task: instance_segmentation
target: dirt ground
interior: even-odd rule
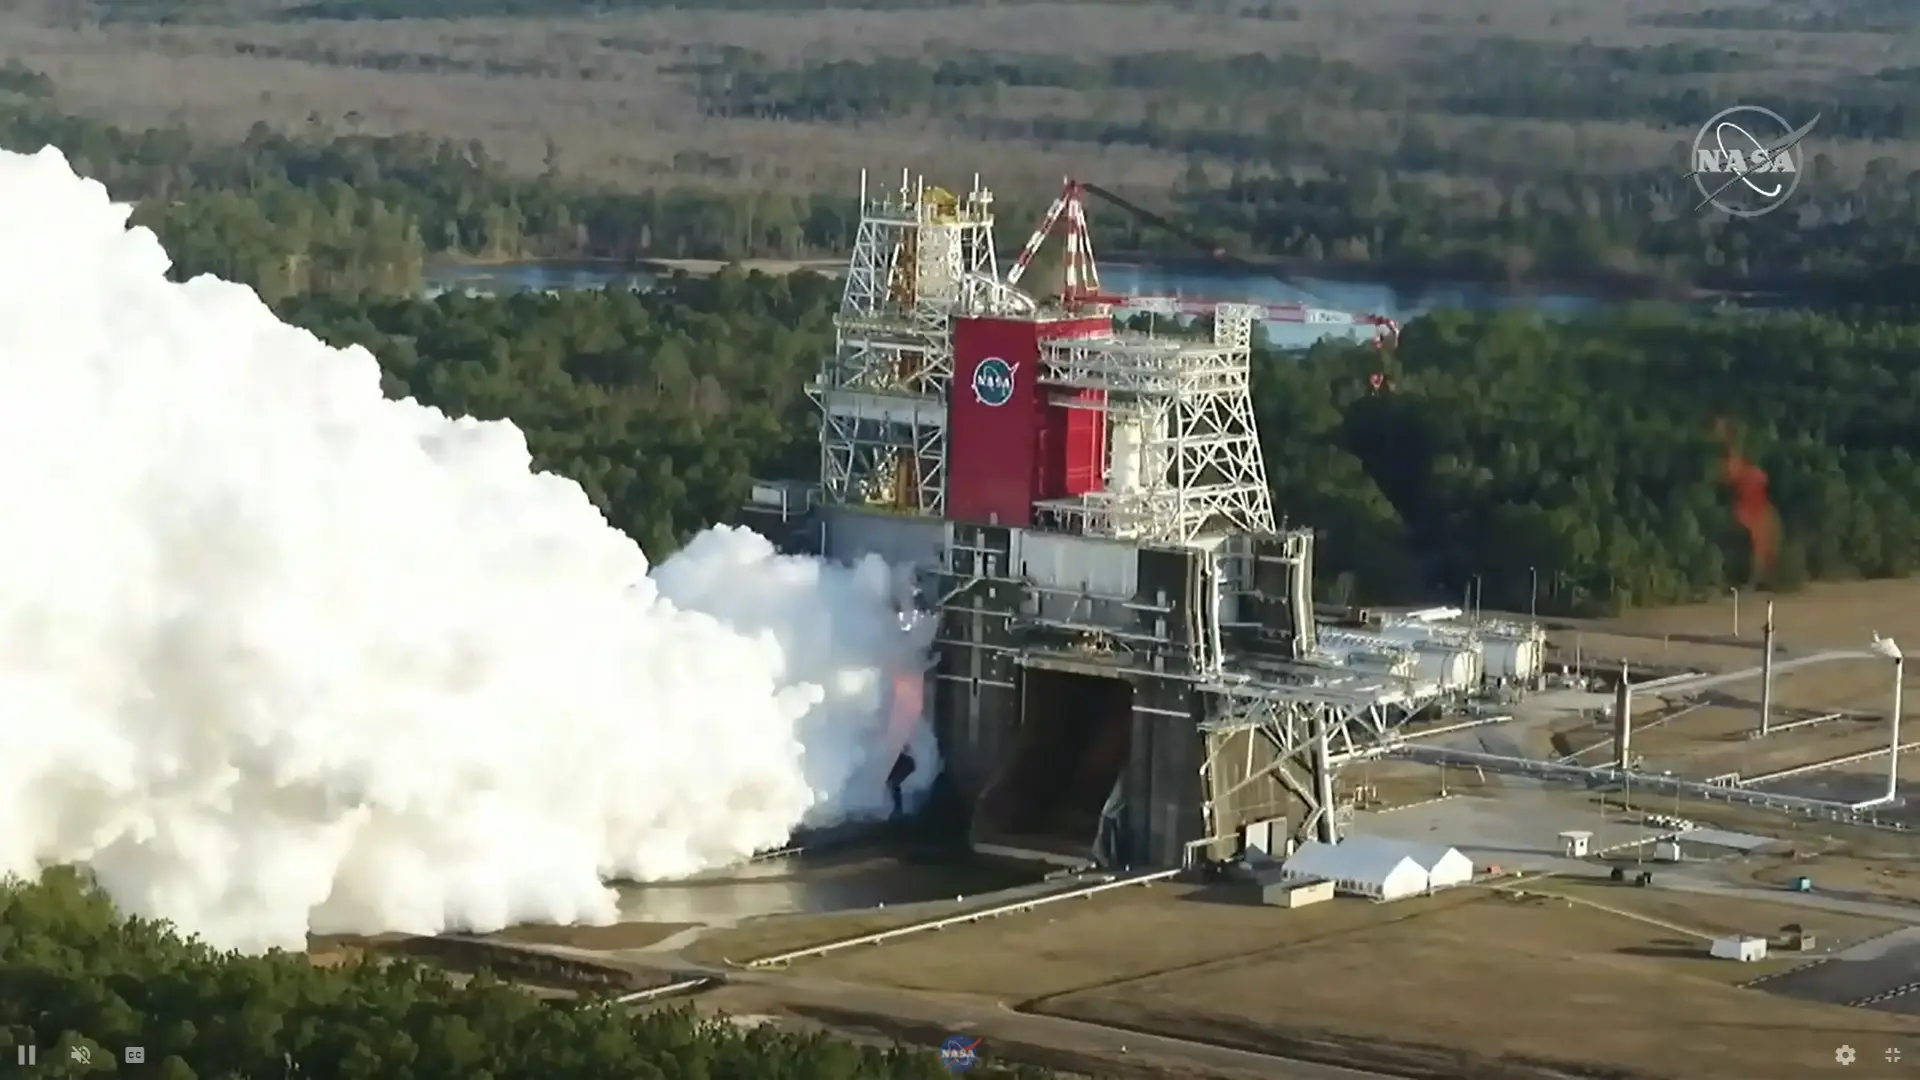
[[[1355,937],[1311,944],[1276,958],[1249,959],[1069,996],[1047,1003],[1048,1012],[1105,1022],[1160,1027],[1175,1025],[1244,1043],[1346,1058],[1398,1071],[1447,1075],[1496,1075],[1500,1065],[1530,1064],[1587,1075],[1723,1077],[1730,1080],[1782,1075],[1791,1067],[1829,1065],[1835,1040],[1870,1043],[1915,1030],[1913,1022],[1830,1007],[1787,1003],[1737,988],[1707,965],[1744,966],[1698,959],[1700,943],[1568,901],[1489,899]],[[1273,992],[1290,983],[1308,992],[1296,995]]]
[[[1578,658],[1588,670],[1617,670],[1620,662],[1714,673],[1758,667],[1766,601],[1775,603],[1776,640],[1782,659],[1833,649],[1866,648],[1874,633],[1920,643],[1920,581],[1821,584],[1787,595],[1742,594],[1736,638],[1733,600],[1632,612],[1614,619],[1570,621],[1555,626],[1550,638],[1561,656]],[[1704,706],[1667,721],[1677,708],[1637,698],[1634,745],[1650,766],[1701,775],[1738,771],[1750,776],[1885,746],[1884,716],[1890,703],[1890,681],[1884,660],[1848,660],[1801,668],[1776,675],[1772,702],[1776,725],[1839,711],[1847,717],[1749,741],[1745,734],[1758,723],[1760,679],[1714,688],[1699,699]],[[1560,754],[1608,739],[1607,726],[1571,717],[1548,726]],[[1920,700],[1920,668],[1906,675],[1906,701]],[[1913,717],[1913,704],[1903,707],[1903,722]]]
[[[1575,1076],[1610,1067],[1621,1076],[1751,1077],[1776,1074],[1783,1063],[1815,1065],[1837,1038],[1920,1032],[1915,1021],[1763,997],[1734,985],[1795,960],[1748,966],[1706,959],[1704,935],[1733,931],[1765,934],[1801,921],[1830,941],[1861,940],[1886,931],[1892,924],[1745,900],[1548,879],[1524,887],[1552,898],[1515,899],[1473,889],[1381,906],[1347,899],[1290,912],[1227,901],[1219,888],[1174,887],[1134,890],[814,961],[799,969],[809,978],[994,999],[1039,1013],[1208,1040],[1265,1052],[1419,1075],[1498,1075],[1500,1065],[1560,1068]],[[1495,1037],[1483,1021],[1501,1017]],[[1276,992],[1289,984],[1310,992]]]

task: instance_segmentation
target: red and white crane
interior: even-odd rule
[[[1223,302],[1179,296],[1130,296],[1106,293],[1101,286],[1088,231],[1083,196],[1091,194],[1183,240],[1218,259],[1231,259],[1224,250],[1213,246],[1159,214],[1153,213],[1100,186],[1069,178],[1008,272],[1006,284],[1016,286],[1049,236],[1064,223],[1065,239],[1063,305],[1071,308],[1096,305],[1123,307],[1169,315],[1211,315]],[[1322,326],[1371,328],[1375,346],[1390,347],[1396,342],[1399,328],[1395,320],[1376,314],[1356,313],[1295,303],[1269,304],[1241,304],[1255,309],[1260,320]],[[1254,267],[1284,283],[1291,284],[1270,269]]]

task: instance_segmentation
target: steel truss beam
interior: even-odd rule
[[[1314,836],[1329,842],[1339,839],[1333,781],[1338,770],[1348,762],[1369,759],[1394,742],[1394,733],[1411,715],[1415,705],[1402,693],[1388,690],[1370,691],[1318,686],[1270,686],[1216,683],[1203,688],[1214,699],[1207,718],[1200,726],[1204,736],[1251,732],[1271,747],[1272,760],[1223,789],[1216,781],[1216,759],[1225,740],[1207,737],[1207,751],[1201,767],[1205,836],[1215,837],[1226,824],[1220,820],[1237,792],[1271,775],[1299,800],[1307,813],[1295,832],[1296,837]]]
[[[836,348],[807,390],[821,410],[820,443],[823,499],[831,503],[863,505],[936,516],[943,513],[946,465],[945,400],[953,369],[950,327],[953,312],[994,304],[998,289],[991,193],[977,185],[960,197],[903,174],[898,192],[873,194],[862,174],[862,212],[836,321]]]
[[[1109,489],[1039,505],[1065,526],[1091,536],[1116,537],[1157,544],[1186,544],[1223,530],[1267,534],[1277,531],[1250,394],[1250,323],[1237,308],[1216,321],[1214,345],[1136,338],[1054,340],[1043,344],[1040,380],[1053,387],[1102,391],[1102,400],[1090,403],[1137,432],[1137,445],[1122,447],[1116,435],[1114,453],[1138,453],[1138,463],[1109,463]],[[1115,476],[1137,472],[1138,484],[1114,482]]]

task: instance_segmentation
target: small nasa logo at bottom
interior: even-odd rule
[[[983,1039],[959,1034],[955,1034],[946,1038],[939,1047],[939,1061],[949,1072],[957,1074],[967,1072],[979,1063],[979,1048]]]

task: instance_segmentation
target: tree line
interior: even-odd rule
[[[745,49],[721,48],[680,68],[712,115],[835,124],[918,117],[976,138],[1011,143],[1123,146],[1184,156],[1194,163],[1171,198],[1186,216],[1209,224],[1225,247],[1259,255],[1411,273],[1437,272],[1507,280],[1630,281],[1656,290],[1805,288],[1865,268],[1913,262],[1920,242],[1920,174],[1883,155],[1852,177],[1818,149],[1818,139],[1909,140],[1920,132],[1911,71],[1890,66],[1823,88],[1743,92],[1740,99],[1799,120],[1821,117],[1812,153],[1801,160],[1806,176],[1789,211],[1752,221],[1701,214],[1686,152],[1697,126],[1724,107],[1723,76],[1776,70],[1772,43],[1750,49],[1677,43],[1637,48],[1523,41],[1495,36],[1458,46],[1438,45],[1405,64],[1376,68],[1304,51],[1213,56],[1167,50],[1092,58],[1042,53],[935,52],[920,56],[778,62]],[[1670,151],[1596,158],[1567,126],[1563,138],[1544,138],[1514,121],[1641,123],[1671,134]],[[1125,250],[1151,249],[1167,239],[1104,214],[1093,224],[1101,240]],[[1002,104],[1034,88],[1071,92],[1074,104],[1008,111]],[[1301,179],[1302,161],[1322,167],[1324,179]],[[1361,117],[1393,117],[1384,136]]]
[[[1786,590],[1810,580],[1894,577],[1920,572],[1920,325],[1900,314],[1690,313],[1650,306],[1561,321],[1528,314],[1441,313],[1412,322],[1393,351],[1328,343],[1303,354],[1258,354],[1255,405],[1278,507],[1326,536],[1318,563],[1323,594],[1350,603],[1450,598],[1477,580],[1488,603],[1524,606],[1537,581],[1541,610],[1582,614],[1702,598],[1751,581]],[[734,517],[754,476],[814,476],[817,418],[801,389],[831,347],[835,284],[812,273],[775,277],[728,271],[710,278],[672,277],[650,292],[608,291],[426,299],[307,297],[282,305],[286,315],[333,341],[366,344],[381,359],[390,390],[455,412],[516,419],[526,430],[539,465],[580,481],[611,521],[659,555],[705,524]],[[1734,425],[1742,452],[1769,474],[1784,538],[1774,564],[1754,567],[1722,478],[1717,422]]]
[[[749,1031],[681,1009],[638,1012],[589,1000],[545,1001],[483,974],[464,986],[442,973],[399,959],[368,958],[337,966],[317,966],[300,954],[241,955],[217,952],[161,923],[118,916],[108,899],[72,870],[53,870],[36,884],[13,883],[0,889],[0,1026],[11,1047],[37,1048],[42,1068],[64,1076],[71,1051],[85,1047],[97,1069],[110,1069],[125,1047],[143,1048],[146,1064],[120,1068],[165,1080],[258,1077],[401,1080],[477,1077],[498,1080],[770,1080],[932,1080],[951,1075],[929,1048],[875,1048],[825,1036],[786,1033],[766,1026]],[[1049,1073],[986,1064],[976,1074],[996,1080],[1045,1080]]]
[[[853,192],[806,194],[717,192],[688,187],[629,192],[583,185],[552,169],[542,176],[515,176],[479,146],[421,135],[379,136],[325,128],[287,134],[259,125],[237,143],[202,139],[176,128],[130,131],[68,113],[42,74],[18,67],[0,75],[0,146],[26,150],[59,145],[80,169],[131,202],[174,252],[181,275],[205,271],[253,283],[270,299],[316,292],[411,292],[431,258],[491,260],[797,257],[843,254],[852,243],[859,216]],[[979,125],[1016,124],[1050,138],[1125,142],[1138,136],[1179,140],[1196,161],[1173,191],[1136,197],[1170,211],[1227,250],[1282,263],[1523,280],[1624,282],[1656,290],[1708,287],[1846,291],[1862,278],[1884,292],[1886,281],[1908,282],[1920,248],[1920,179],[1889,168],[1870,170],[1862,187],[1849,190],[1817,156],[1792,212],[1734,221],[1691,212],[1698,193],[1673,169],[1632,176],[1573,170],[1453,191],[1434,186],[1425,174],[1479,168],[1437,134],[1410,127],[1395,147],[1336,155],[1325,179],[1295,179],[1197,164],[1229,149],[1205,129],[1150,118],[1137,121],[979,119]],[[1098,207],[1091,216],[1098,250],[1110,253],[1189,255],[1189,249],[1150,224]],[[1000,203],[1001,242],[1009,248],[1022,243],[1053,192],[1014,192]],[[1318,138],[1302,118],[1274,122],[1273,139]]]
[[[1920,571],[1920,328],[1908,316],[1737,312],[1703,317],[1655,307],[1556,322],[1533,314],[1442,313],[1412,322],[1392,354],[1325,346],[1299,363],[1268,361],[1257,369],[1256,402],[1277,504],[1327,537],[1318,557],[1323,589],[1337,599],[1383,602],[1415,596],[1456,597],[1468,582],[1480,582],[1487,603],[1523,610],[1538,583],[1541,610],[1592,614],[1699,599],[1751,582],[1786,591],[1811,580],[1904,577]],[[1756,566],[1724,480],[1720,421],[1730,424],[1738,452],[1767,473],[1783,539],[1773,564]]]

